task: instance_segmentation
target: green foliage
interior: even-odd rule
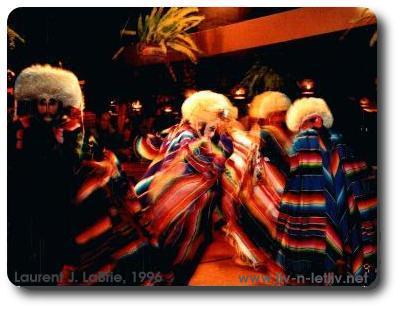
[[[193,62],[197,61],[197,55],[200,51],[195,43],[187,32],[189,30],[197,26],[205,17],[197,15],[198,11],[198,8],[181,8],[173,7],[164,12],[164,8],[153,8],[150,14],[144,17],[140,16],[138,20],[137,29],[137,34],[140,42],[151,45],[158,45],[166,55],[168,47],[185,55]]]

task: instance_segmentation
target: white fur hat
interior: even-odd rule
[[[48,65],[32,65],[21,72],[17,78],[15,84],[15,98],[17,101],[24,100],[31,100],[48,99],[52,98],[61,101],[64,107],[73,107],[83,111],[84,107],[84,98],[77,77],[70,71]]]
[[[294,132],[298,132],[303,122],[309,118],[313,116],[319,116],[322,118],[324,127],[329,128],[333,125],[333,116],[326,102],[321,98],[310,97],[308,98],[302,98],[295,101],[290,108],[287,113],[286,118],[286,122],[287,126],[290,130]]]
[[[280,92],[274,91],[266,91],[254,97],[250,105],[249,112],[249,116],[256,118],[267,118],[270,113],[283,111],[287,111],[291,104],[291,100],[284,94]]]
[[[195,93],[186,99],[183,103],[181,108],[182,114],[183,119],[188,121],[193,124],[197,121],[204,122],[208,123],[214,121],[221,116],[228,119],[236,119],[238,115],[238,111],[236,107],[234,107],[227,97],[221,94],[217,93],[207,90],[201,91]]]

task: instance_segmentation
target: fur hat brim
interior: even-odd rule
[[[288,128],[293,132],[298,132],[304,121],[313,116],[320,116],[323,121],[323,127],[330,128],[333,124],[333,116],[327,104],[323,99],[319,98],[309,97],[311,98],[304,98],[296,100],[291,106],[287,113],[286,118],[286,123]]]
[[[291,104],[291,100],[284,94],[280,92],[272,91],[268,91],[254,97],[250,104],[249,111],[249,116],[256,118],[267,118],[271,113],[287,111]]]
[[[78,78],[70,71],[48,65],[33,65],[23,70],[16,79],[14,92],[16,101],[27,100],[54,99],[62,102],[64,107],[73,107],[82,111],[84,108],[84,98],[79,83]]]

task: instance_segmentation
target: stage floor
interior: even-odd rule
[[[263,277],[268,277],[267,273],[263,272],[259,272],[246,267],[235,264],[233,260],[234,254],[234,249],[225,239],[222,232],[217,232],[214,239],[205,252],[189,283],[190,286],[273,286],[274,282],[267,283]]]

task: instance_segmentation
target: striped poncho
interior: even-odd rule
[[[163,142],[160,148],[159,155],[149,168],[143,180],[136,185],[135,190],[143,208],[138,214],[141,224],[147,232],[152,246],[158,250],[160,261],[158,266],[163,277],[163,284],[186,284],[204,248],[210,240],[212,228],[212,215],[218,195],[217,182],[224,168],[225,161],[232,151],[231,141],[223,135],[211,139],[199,136],[187,123],[175,127]]]
[[[155,174],[161,170],[163,166],[165,166],[177,155],[180,148],[194,139],[195,135],[192,129],[186,122],[182,124],[178,124],[162,131],[160,135],[148,135],[137,140],[136,147],[137,152],[143,157],[151,161],[142,179],[135,187],[136,194],[140,199],[141,203],[145,206],[149,203],[147,194],[148,188],[152,181]]]
[[[223,198],[223,210],[227,223],[224,229],[231,243],[236,249],[239,257],[243,263],[257,269],[261,268],[274,273],[282,272],[280,267],[275,258],[278,250],[276,240],[276,228],[280,199],[284,188],[289,167],[287,151],[290,145],[290,134],[285,130],[276,126],[263,126],[261,130],[257,127],[252,129],[250,133],[239,132],[233,133],[234,143],[234,152],[227,162],[223,180],[224,193]]]
[[[363,274],[366,269],[376,266],[376,210],[377,204],[375,179],[371,177],[366,163],[357,159],[347,145],[343,143],[339,135],[323,130],[308,129],[299,133],[295,138],[293,144],[293,153],[291,157],[291,175],[287,183],[280,207],[277,236],[282,248],[279,255],[279,259],[287,273],[306,275],[330,272],[340,273]]]

